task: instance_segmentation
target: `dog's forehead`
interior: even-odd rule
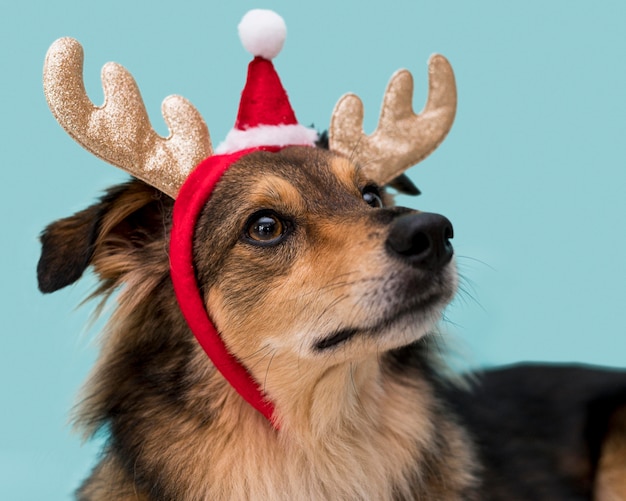
[[[225,192],[230,199],[237,194],[241,203],[244,196],[246,204],[258,205],[278,203],[311,210],[319,210],[331,203],[338,203],[358,200],[360,189],[368,182],[357,167],[347,159],[327,151],[309,147],[289,147],[277,153],[257,152],[246,156],[232,166],[219,184],[220,199]]]
[[[266,206],[270,207],[277,206],[284,206],[305,211],[305,195],[298,189],[286,178],[273,174],[267,174],[257,180],[246,195],[245,201],[242,201],[244,206],[248,205],[253,208]]]

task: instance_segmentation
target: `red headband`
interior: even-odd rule
[[[273,417],[274,405],[267,399],[259,385],[236,357],[229,351],[211,320],[204,301],[200,294],[193,259],[193,242],[197,221],[215,186],[225,171],[241,157],[255,151],[265,151],[276,152],[288,145],[303,145],[314,146],[317,135],[315,131],[298,124],[287,95],[271,61],[281,50],[286,32],[283,19],[274,12],[263,10],[253,10],[246,14],[238,27],[243,45],[255,56],[249,65],[246,83],[242,95],[235,127],[230,131],[226,139],[216,150],[217,155],[207,157],[193,170],[180,189],[175,201],[170,246],[170,268],[177,299],[184,316],[196,338],[215,366],[236,391],[276,427]]]
[[[281,147],[257,147],[228,154],[211,156],[200,163],[191,173],[181,188],[175,202],[170,244],[170,271],[177,299],[184,317],[196,338],[215,366],[235,390],[251,405],[276,426],[273,419],[274,405],[267,399],[259,385],[237,358],[229,352],[208,314],[204,299],[200,294],[196,276],[193,255],[193,239],[197,222],[202,209],[209,199],[215,186],[225,171],[235,162],[245,155],[255,151],[279,151]]]

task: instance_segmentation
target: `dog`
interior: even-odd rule
[[[91,266],[99,280],[95,295],[117,303],[103,336],[100,357],[84,390],[76,421],[86,438],[104,432],[109,436],[98,465],[76,493],[79,500],[541,500],[626,499],[626,375],[623,371],[573,366],[521,365],[484,372],[465,385],[447,375],[435,326],[457,289],[452,223],[443,216],[395,206],[387,187],[347,154],[337,153],[322,140],[315,147],[294,145],[275,151],[255,151],[238,158],[224,173],[198,215],[192,242],[194,273],[204,305],[229,352],[244,365],[274,407],[271,423],[244,399],[206,357],[179,306],[172,277],[170,241],[175,213],[173,197],[137,178],[109,189],[97,203],[70,217],[51,223],[41,235],[42,252],[38,267],[39,288],[47,294],[73,283]],[[389,182],[406,187],[397,172]]]

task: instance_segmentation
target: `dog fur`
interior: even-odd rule
[[[490,500],[544,500],[608,499],[624,488],[626,376],[621,372],[549,367],[519,367],[485,374],[471,390],[458,387],[443,375],[435,324],[457,288],[454,260],[431,271],[411,265],[388,251],[389,230],[401,218],[418,213],[394,206],[383,192],[384,207],[368,204],[362,193],[379,189],[347,159],[320,148],[290,147],[278,153],[259,152],[243,157],[226,172],[200,216],[193,246],[198,282],[212,318],[230,351],[241,360],[277,407],[278,432],[225,382],[192,336],[177,305],[169,273],[168,246],[173,200],[137,179],[110,189],[99,202],[71,217],[53,223],[44,231],[38,273],[41,291],[51,292],[77,281],[88,266],[92,266],[101,282],[95,295],[114,296],[117,306],[103,335],[100,358],[85,388],[76,421],[87,438],[104,429],[109,438],[100,463],[76,494],[80,500]],[[281,217],[285,235],[267,246],[251,240],[248,230],[255,217],[268,211]],[[565,399],[554,381],[570,385],[588,381],[592,373],[597,384],[582,384]],[[567,428],[562,437],[544,433],[546,422],[556,429]]]

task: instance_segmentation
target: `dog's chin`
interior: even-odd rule
[[[378,318],[360,325],[340,328],[316,340],[313,345],[312,352],[320,354],[332,352],[344,349],[349,350],[353,346],[357,352],[368,351],[378,352],[387,351],[411,344],[431,332],[441,317],[443,310],[451,299],[449,294],[440,293],[421,298],[412,302],[393,306]]]

